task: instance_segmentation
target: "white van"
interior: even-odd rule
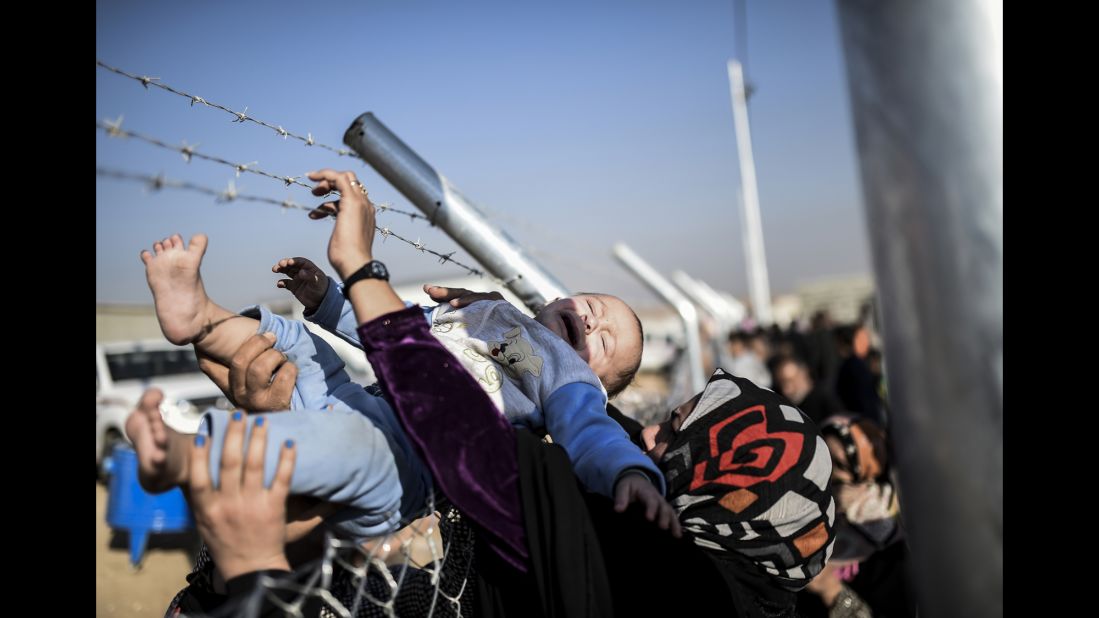
[[[135,408],[141,395],[148,387],[156,386],[165,393],[165,408],[174,408],[172,416],[193,422],[195,426],[203,411],[212,406],[227,408],[231,405],[215,384],[200,371],[193,350],[189,347],[177,347],[164,340],[147,340],[96,344],[96,462],[97,476],[104,477],[104,465],[117,444],[128,441],[124,428],[126,418]]]

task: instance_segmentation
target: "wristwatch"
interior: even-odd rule
[[[348,277],[343,282],[343,293],[345,297],[349,299],[349,292],[353,284],[364,279],[379,279],[389,281],[389,274],[385,265],[382,262],[374,260],[367,263]]]

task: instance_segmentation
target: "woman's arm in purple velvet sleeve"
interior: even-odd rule
[[[474,380],[431,334],[419,308],[406,309],[386,279],[360,276],[373,259],[372,245],[376,226],[375,209],[354,172],[325,169],[309,173],[309,178],[317,182],[312,192],[319,196],[338,189],[339,200],[323,204],[309,216],[317,218],[339,213],[329,242],[328,257],[340,278],[360,325],[358,334],[367,356],[408,434],[434,474],[435,482],[452,502],[483,531],[482,538],[505,560],[525,572],[529,557],[525,540],[519,490],[516,434]]]
[[[489,398],[458,361],[431,334],[420,309],[415,307],[383,315],[360,326],[358,332],[369,361],[407,433],[431,469],[436,484],[464,515],[477,524],[489,546],[506,561],[522,571],[527,571],[528,555],[520,502],[516,432],[499,413]]]

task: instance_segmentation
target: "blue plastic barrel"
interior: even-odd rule
[[[193,528],[193,519],[182,492],[178,487],[162,494],[152,495],[143,490],[138,479],[138,460],[135,451],[129,446],[121,445],[113,451],[107,510],[107,523],[113,530],[128,530],[130,539],[130,562],[136,567],[144,556],[149,533],[162,533],[183,532]]]

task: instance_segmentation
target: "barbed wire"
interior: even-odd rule
[[[167,188],[193,191],[213,196],[222,202],[245,201],[268,203],[281,206],[285,209],[295,209],[310,212],[315,209],[287,200],[278,200],[261,196],[246,195],[238,193],[232,183],[224,191],[188,182],[169,179],[162,175],[151,175],[97,167],[96,172],[97,176],[145,183],[152,191]],[[382,237],[383,242],[391,237],[408,244],[420,252],[434,256],[443,264],[450,263],[472,275],[489,279],[498,283],[503,283],[479,269],[469,266],[451,257],[457,252],[442,253],[429,248],[418,238],[413,241],[395,232],[387,226],[376,226],[376,230]]]
[[[287,186],[295,185],[312,190],[314,186],[298,181],[306,175],[292,176],[284,176],[265,171],[256,167],[258,162],[246,163],[236,163],[221,157],[197,152],[197,144],[190,145],[185,142],[182,146],[171,145],[162,140],[125,129],[121,128],[122,116],[117,119],[97,121],[97,127],[103,130],[111,137],[133,138],[161,148],[180,153],[186,162],[190,162],[191,158],[196,158],[231,167],[236,171],[238,178],[241,172],[253,173],[282,182]],[[395,208],[387,203],[376,203],[375,208],[382,213],[388,212],[408,216],[412,221],[423,220],[434,226],[433,222],[425,215]],[[331,194],[339,194],[334,190]]]
[[[312,190],[312,186],[297,180],[305,175],[294,176],[274,174],[256,167],[257,162],[247,163],[233,162],[217,156],[197,152],[197,144],[191,145],[185,143],[181,146],[172,145],[159,139],[122,128],[122,116],[112,121],[105,120],[96,122],[96,127],[105,131],[109,137],[117,138],[119,137],[136,139],[164,149],[179,152],[187,163],[196,158],[212,162],[233,168],[238,176],[245,172],[259,175],[283,182],[286,186],[295,185]]]
[[[96,167],[96,176],[141,182],[147,185],[150,190],[157,191],[166,188],[187,190],[213,196],[220,202],[229,202],[238,200],[274,204],[286,209],[294,209],[311,212],[314,208],[287,200],[279,200],[267,197],[242,194],[237,192],[234,183],[230,182],[226,190],[218,190],[184,181],[170,179],[161,174],[155,176],[99,167]]]
[[[270,129],[285,139],[290,138],[303,142],[307,146],[315,146],[336,153],[337,155],[358,158],[354,152],[346,148],[338,148],[318,142],[314,139],[311,132],[307,132],[304,136],[290,131],[278,125],[264,121],[247,114],[247,106],[241,111],[237,111],[226,106],[209,101],[204,98],[173,87],[163,83],[159,77],[140,76],[109,65],[102,61],[97,59],[97,66],[114,73],[134,80],[142,84],[147,89],[152,86],[189,100],[192,107],[197,103],[205,106],[223,111],[235,117],[232,122],[243,123],[250,122]]]

